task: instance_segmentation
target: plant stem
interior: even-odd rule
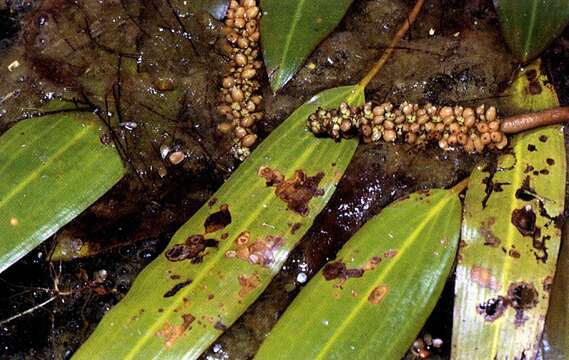
[[[501,126],[501,131],[507,134],[512,134],[544,126],[565,122],[569,120],[569,107],[559,107],[547,110],[516,115],[503,119]]]
[[[417,17],[424,3],[424,0],[417,0],[413,8],[406,19],[401,27],[395,35],[390,44],[384,51],[380,59],[376,62],[372,68],[366,75],[358,84],[360,87],[365,88],[369,83],[382,68],[388,60],[393,52],[395,48],[406,33]]]
[[[455,185],[450,189],[451,191],[457,194],[460,194],[468,185],[469,177],[467,177]]]

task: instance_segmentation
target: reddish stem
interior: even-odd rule
[[[569,121],[569,107],[559,107],[553,109],[516,115],[503,119],[501,126],[501,132],[508,134],[512,134],[544,126],[561,123]]]

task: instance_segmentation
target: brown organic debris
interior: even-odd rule
[[[319,109],[308,117],[308,127],[315,135],[326,135],[338,140],[358,133],[365,143],[382,141],[389,142],[404,142],[418,146],[423,146],[428,143],[436,143],[444,150],[452,150],[461,147],[466,151],[479,153],[486,149],[504,149],[508,143],[507,138],[500,128],[502,121],[498,118],[496,108],[492,107],[487,108],[483,105],[476,108],[457,106],[435,106],[429,103],[422,105],[405,102],[397,106],[387,102],[378,105],[368,102],[362,107],[351,107],[343,102],[338,109],[331,110]]]
[[[232,0],[226,14],[225,27],[224,31],[226,40],[225,48],[231,59],[228,71],[222,82],[220,93],[220,103],[216,110],[227,119],[223,123],[219,124],[218,129],[221,133],[233,133],[233,140],[234,144],[231,150],[232,154],[240,160],[244,160],[250,153],[257,140],[257,136],[254,132],[254,127],[263,117],[259,78],[263,65],[260,57],[259,38],[260,40],[259,23],[261,12],[257,5],[256,0]]]
[[[324,176],[324,172],[319,172],[313,176],[309,176],[302,170],[296,170],[291,178],[285,179],[280,171],[274,170],[267,166],[261,166],[258,171],[258,175],[265,178],[267,186],[271,186],[275,187],[275,194],[287,204],[288,209],[304,216],[308,215],[309,211],[308,204],[313,197],[322,196],[325,192],[317,187]]]
[[[218,231],[223,229],[230,224],[232,220],[228,205],[224,204],[220,206],[219,211],[218,211],[209,215],[206,219],[204,223],[205,231],[206,234]]]
[[[280,248],[284,242],[284,237],[268,235],[253,242],[250,241],[251,237],[250,232],[246,231],[239,234],[234,241],[235,245],[235,249],[226,252],[226,257],[235,257],[253,264],[269,267],[274,262],[276,253]]]

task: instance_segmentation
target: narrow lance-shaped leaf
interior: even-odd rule
[[[115,149],[100,142],[100,125],[96,116],[90,113],[67,113],[26,120],[17,124],[0,137],[0,272],[15,262],[92,204],[122,178],[124,170],[121,160]]]
[[[441,293],[455,257],[460,230],[461,204],[457,194],[452,190],[432,190],[428,192],[413,193],[409,198],[393,203],[364,225],[345,245],[334,260],[323,267],[300,293],[286,311],[259,350],[256,359],[400,359],[412,343],[434,307]]]
[[[553,42],[556,37],[560,35],[569,22],[569,1],[565,0],[550,0],[546,1],[540,0],[495,0],[495,4],[499,19],[501,24],[502,32],[510,48],[519,59],[525,62],[536,57]]]
[[[500,156],[496,166],[482,165],[472,173],[466,198],[462,234],[463,245],[459,254],[460,261],[457,267],[456,292],[453,328],[453,359],[493,358],[502,359],[534,359],[539,347],[548,305],[550,288],[554,276],[560,241],[559,221],[564,208],[566,167],[564,138],[561,126],[551,126],[517,135],[513,139],[512,150]],[[521,71],[508,94],[513,106],[517,105],[518,111],[533,111],[557,106],[557,98],[545,75],[540,74],[539,64],[534,64]]]
[[[261,20],[261,42],[265,64],[272,90],[276,92],[286,84],[294,75],[317,45],[335,28],[347,11],[353,0],[338,0],[331,2],[327,0],[261,0],[261,6],[263,13]]]
[[[94,353],[101,358],[132,359],[137,358],[156,358],[189,359],[196,358],[253,303],[280,268],[291,250],[310,226],[316,216],[329,199],[355,151],[358,141],[344,141],[338,144],[328,139],[318,139],[306,130],[306,118],[319,107],[335,107],[347,99],[354,105],[364,103],[363,90],[360,86],[345,86],[324,91],[300,107],[269,136],[200,210],[175,234],[166,250],[139,275],[126,297],[105,316],[93,334],[75,355],[76,359],[90,359]]]

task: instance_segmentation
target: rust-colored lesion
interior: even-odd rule
[[[385,297],[389,291],[389,287],[385,285],[382,285],[378,286],[373,289],[368,297],[368,301],[372,304],[376,305],[380,303]]]
[[[287,179],[279,170],[273,169],[267,166],[261,166],[258,171],[258,175],[264,178],[267,186],[275,187],[275,194],[283,201],[287,204],[287,208],[301,215],[306,216],[309,212],[309,203],[312,198],[324,195],[324,190],[317,187],[325,175],[322,171],[313,176],[309,176],[302,170],[296,170],[291,178]]]
[[[255,273],[251,273],[253,274],[247,275],[243,274],[239,275],[238,279],[240,287],[238,294],[240,298],[244,298],[261,285],[261,279],[259,275]]]
[[[187,330],[191,328],[191,324],[194,322],[195,318],[192,314],[188,313],[182,315],[182,323],[179,325],[174,325],[168,321],[163,325],[162,329],[157,332],[157,336],[164,339],[166,348],[172,347],[175,343]]]

